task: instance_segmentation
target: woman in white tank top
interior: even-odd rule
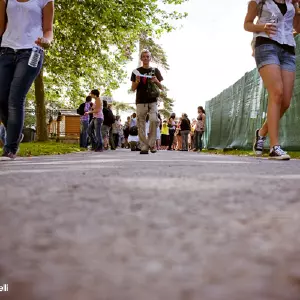
[[[268,102],[267,119],[261,128],[256,130],[255,135],[253,149],[256,155],[262,155],[267,134],[269,134],[270,140],[270,148],[269,158],[279,160],[289,160],[290,156],[286,152],[282,150],[279,141],[279,123],[280,119],[288,109],[292,98],[295,79],[296,64],[295,49],[296,45],[293,34],[293,29],[300,32],[300,16],[297,7],[299,0],[251,0],[249,3],[247,15],[246,14],[244,25],[245,30],[254,33],[254,55],[258,69],[268,93]]]
[[[29,60],[33,47],[37,45],[43,48],[48,48],[53,39],[53,30],[54,0],[0,0],[0,36],[2,36],[2,41],[0,51],[0,118],[3,122],[7,132],[6,141],[2,157],[5,158],[15,159],[19,144],[23,138],[22,133],[24,122],[24,105],[26,96],[33,82],[40,72],[44,59],[43,51],[40,51],[41,56],[37,68],[28,65]]]

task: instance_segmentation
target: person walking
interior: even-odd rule
[[[134,71],[131,76],[132,86],[132,91],[136,91],[137,118],[139,139],[141,147],[140,154],[149,154],[149,148],[152,153],[156,153],[156,144],[157,122],[158,105],[157,103],[159,95],[159,89],[162,90],[163,88],[161,82],[163,78],[158,68],[152,68],[150,65],[151,58],[151,54],[149,50],[142,50],[140,57],[142,62],[142,66],[136,70],[140,75],[136,75]],[[147,113],[149,116],[150,125],[149,134],[149,139],[146,138],[145,129],[145,125]]]
[[[166,120],[164,120],[162,124],[161,135],[161,144],[162,150],[167,150],[169,145],[169,132],[168,121]]]
[[[2,39],[0,51],[0,117],[6,129],[6,143],[3,149],[2,158],[15,159],[19,145],[22,139],[22,132],[24,124],[25,106],[25,98],[33,82],[40,72],[43,64],[44,56],[44,50],[49,48],[53,38],[54,0],[0,0],[0,35]],[[40,46],[39,50],[40,57],[36,68],[33,64],[29,65],[30,57],[34,46]]]
[[[174,141],[174,140],[176,129],[176,124],[175,120],[176,116],[175,113],[172,113],[168,121],[169,133],[169,146],[167,150],[172,151],[174,146],[173,147]]]
[[[91,123],[89,127],[89,134],[92,141],[92,149],[96,152],[103,152],[103,143],[101,127],[102,127],[104,117],[103,112],[103,106],[102,101],[100,98],[100,94],[99,90],[95,89],[91,91],[90,95],[94,100],[95,98],[95,104],[90,112],[88,112],[84,113],[88,116],[91,113],[93,113],[93,125],[91,121]]]
[[[197,120],[195,125],[194,136],[194,147],[193,152],[202,151],[203,148],[202,137],[205,131],[206,117],[204,108],[201,106],[199,106],[198,109],[198,115]]]
[[[191,126],[190,121],[187,114],[185,113],[183,113],[182,115],[181,126],[180,124],[181,129],[182,147],[182,151],[188,151],[189,148],[188,143],[189,135],[191,130]]]
[[[109,147],[109,145],[111,150],[115,150],[115,146],[113,138],[112,129],[112,125],[113,125],[115,121],[115,117],[112,111],[111,107],[105,99],[103,102],[103,111],[104,119],[102,127],[102,136],[104,140],[104,146],[107,151]]]
[[[256,130],[253,148],[256,155],[259,156],[263,153],[266,136],[269,135],[270,141],[270,147],[269,158],[279,160],[289,160],[290,156],[282,149],[279,140],[279,123],[280,119],[288,109],[290,105],[293,93],[295,78],[296,65],[295,50],[296,45],[293,34],[293,28],[298,32],[300,29],[300,15],[295,13],[295,9],[294,5],[298,5],[299,1],[289,0],[251,0],[248,6],[248,10],[245,18],[244,25],[245,30],[254,33],[255,47],[255,58],[258,69],[269,95],[267,113],[267,118],[262,127]],[[254,24],[255,17],[258,17],[258,21]]]
[[[121,123],[120,116],[116,116],[115,121],[112,125],[112,131],[114,144],[115,148],[118,148],[120,145],[120,131],[122,127]]]
[[[87,148],[88,144],[88,132],[89,122],[90,116],[85,112],[89,112],[91,110],[92,106],[92,97],[87,95],[85,103],[82,103],[77,110],[77,112],[80,116],[80,147],[83,148]]]

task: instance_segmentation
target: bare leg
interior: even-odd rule
[[[268,107],[267,114],[267,119],[261,129],[259,134],[262,136],[266,136],[269,132],[270,142],[270,146],[272,147],[279,144],[278,142],[279,128],[279,124],[281,108],[283,101],[283,83],[281,71],[280,66],[276,65],[266,65],[260,69],[260,74],[262,78],[269,95]]]
[[[295,74],[296,73],[283,70],[281,71],[283,86],[283,101],[281,105],[280,114],[280,118],[282,117],[289,107],[290,105],[293,93],[294,84],[295,78]],[[265,137],[268,133],[268,126],[267,119],[260,131],[260,135]]]

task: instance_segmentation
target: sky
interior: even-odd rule
[[[216,96],[225,89],[233,84],[245,74],[255,68],[255,64],[250,45],[253,36],[242,28],[249,0],[217,0],[211,1],[191,0],[181,6],[174,6],[177,11],[188,13],[188,17],[175,23],[180,28],[163,36],[158,42],[166,52],[170,68],[169,72],[161,69],[164,79],[163,84],[169,88],[168,96],[175,100],[174,112],[178,114],[187,113],[190,118],[196,118],[198,105],[205,106],[205,102]],[[135,103],[135,95],[129,95],[127,91],[131,85],[130,76],[132,71],[137,65],[137,58],[127,65],[128,83],[124,84],[112,94],[115,101]]]

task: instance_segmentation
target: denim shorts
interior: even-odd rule
[[[288,52],[281,47],[275,44],[263,44],[255,48],[255,58],[257,66],[258,70],[259,69],[266,65],[274,64],[280,66],[281,69],[286,71],[295,72],[296,70],[296,56]]]

